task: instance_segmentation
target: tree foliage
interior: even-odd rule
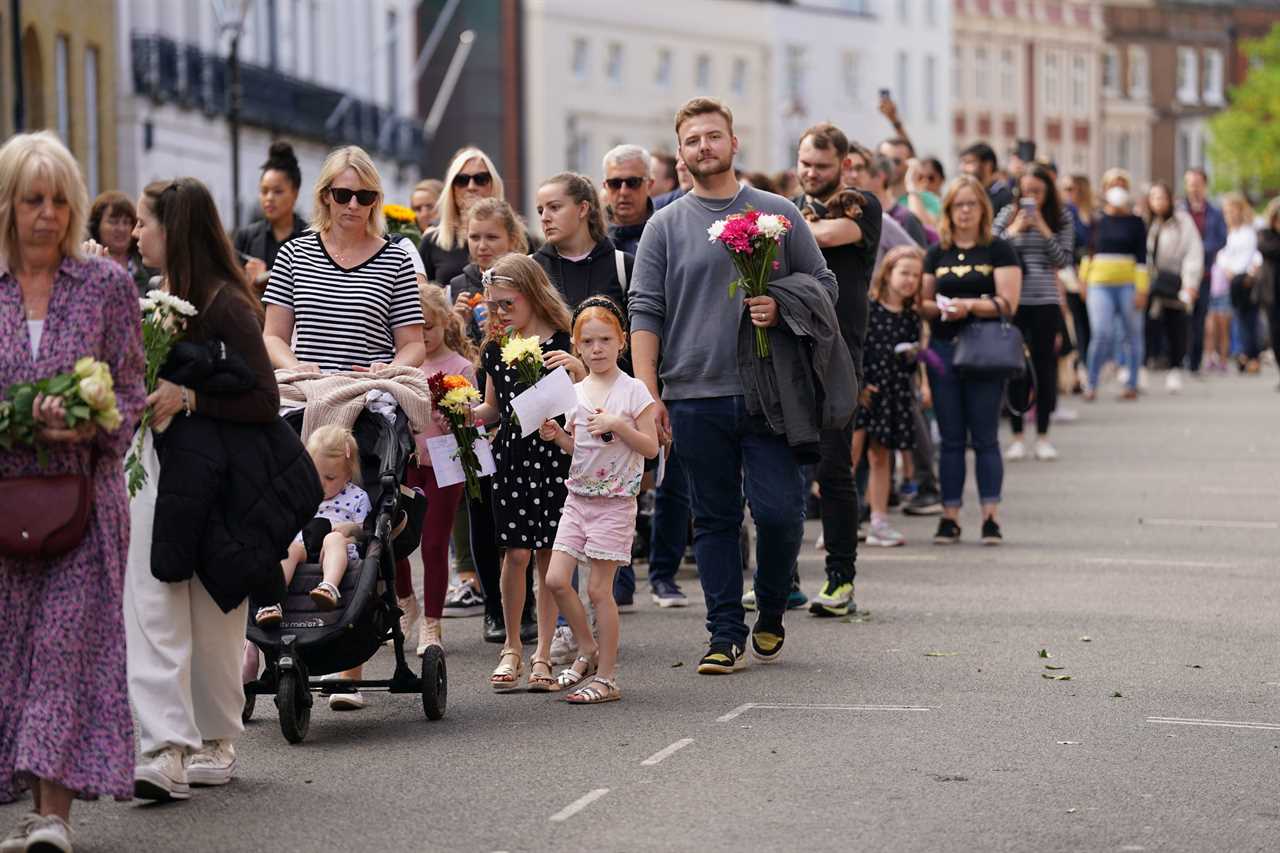
[[[1243,189],[1258,193],[1280,188],[1280,24],[1276,24],[1266,37],[1244,43],[1241,48],[1249,60],[1249,70],[1243,84],[1230,90],[1230,106],[1210,119],[1210,156],[1214,165],[1214,186],[1221,190]]]

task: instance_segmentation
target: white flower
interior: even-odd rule
[[[195,316],[197,312],[193,305],[182,299],[160,290],[149,291],[148,296],[156,300],[157,304],[163,306],[172,312],[188,317]]]
[[[776,241],[786,234],[787,228],[782,219],[776,215],[768,214],[764,214],[757,219],[756,225],[760,233],[769,239]]]
[[[157,304],[155,300],[149,297],[139,299],[140,306],[140,310],[144,313],[150,312],[156,310]]]
[[[716,242],[720,237],[726,225],[725,220],[718,220],[711,225],[707,230],[710,242]]]

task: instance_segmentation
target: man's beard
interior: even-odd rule
[[[732,170],[732,157],[722,160],[716,158],[715,162],[721,164],[718,168],[709,165],[705,170],[696,163],[690,163],[686,161],[686,166],[690,174],[697,179],[704,180]]]
[[[837,174],[833,179],[812,192],[806,191],[806,194],[811,198],[823,202],[843,186],[843,180],[841,175]]]

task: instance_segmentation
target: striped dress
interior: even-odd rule
[[[279,251],[263,301],[293,311],[295,336],[293,351],[300,362],[317,364],[324,371],[348,370],[354,366],[366,367],[376,362],[391,362],[395,355],[393,329],[424,323],[412,261],[406,249],[388,242],[370,259],[348,270],[338,265],[327,252],[319,235],[312,232],[284,244]]]

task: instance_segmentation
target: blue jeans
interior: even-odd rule
[[[688,480],[683,465],[683,455],[677,452],[674,443],[667,454],[663,481],[656,487],[654,509],[651,521],[651,539],[648,577],[651,586],[659,579],[675,582],[677,571],[685,553],[691,511]]]
[[[1001,499],[1003,464],[998,441],[998,430],[1004,391],[1004,380],[960,374],[953,367],[954,345],[951,341],[935,340],[929,345],[945,365],[942,373],[931,366],[928,371],[934,409],[941,436],[939,473],[943,506],[952,508],[961,506],[966,475],[966,447],[972,445],[975,455],[975,471],[981,504],[998,503]]]
[[[1129,372],[1128,386],[1136,390],[1140,366],[1143,362],[1144,334],[1139,313],[1134,303],[1136,290],[1133,284],[1118,286],[1089,286],[1087,297],[1087,305],[1092,336],[1087,361],[1089,386],[1096,389],[1103,364],[1114,356]],[[1122,332],[1124,350],[1122,355],[1117,349],[1116,331],[1117,318]]]
[[[790,587],[791,570],[797,559],[803,537],[804,489],[800,467],[784,438],[765,433],[762,426],[746,414],[743,396],[671,401],[669,405],[673,432],[687,474],[694,522],[694,549],[707,608],[707,627],[713,643],[732,643],[744,648],[748,632],[741,600],[743,589],[743,566],[738,536],[743,518],[743,486],[756,528],[756,602],[762,618],[781,620]]]

